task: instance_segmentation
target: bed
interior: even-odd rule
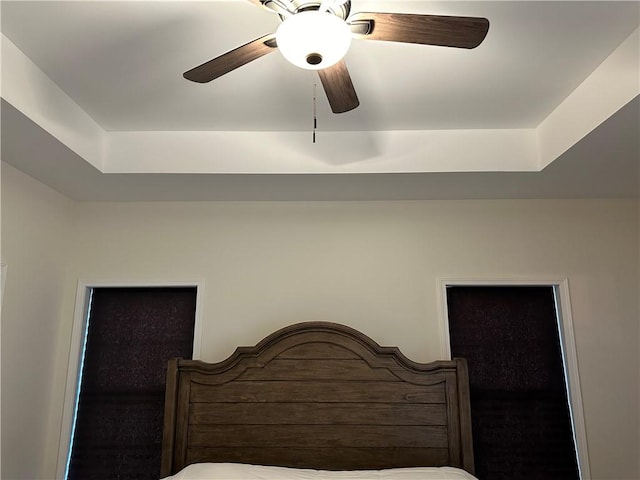
[[[352,472],[414,470],[424,467],[441,467],[438,474],[451,470],[451,475],[432,478],[462,478],[453,473],[473,474],[474,470],[467,366],[463,359],[422,364],[409,360],[395,347],[382,347],[362,333],[344,325],[324,322],[306,322],[286,327],[270,335],[253,347],[239,347],[227,360],[212,364],[194,360],[171,359],[168,366],[161,468],[161,477],[192,478],[178,472],[196,472],[194,478],[213,478],[213,473],[203,473],[203,468],[259,468],[275,472],[275,478],[284,478],[283,470],[298,469],[304,472],[320,471],[346,474],[353,479]],[[250,478],[249,472],[244,476],[226,472],[219,478]]]

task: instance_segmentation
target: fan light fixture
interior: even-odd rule
[[[329,12],[313,11],[303,11],[285,19],[276,32],[276,41],[280,52],[289,62],[303,69],[317,70],[329,67],[340,61],[348,51],[351,43],[351,31],[345,21]]]
[[[410,13],[360,12],[351,14],[351,0],[249,0],[253,4],[261,6],[279,16],[282,21],[276,33],[269,33],[203,63],[183,73],[185,79],[199,83],[207,83],[277,50],[291,63],[301,68],[317,71],[332,112],[337,114],[351,111],[360,105],[347,65],[341,59],[349,49],[352,35],[357,39],[472,49],[481,44],[488,32],[489,22],[486,18],[415,14]]]

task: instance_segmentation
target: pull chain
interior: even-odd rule
[[[317,86],[314,82],[313,91],[313,126],[312,139],[313,143],[316,143],[316,139],[317,119],[316,96],[316,88]]]

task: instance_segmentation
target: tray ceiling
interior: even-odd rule
[[[6,101],[98,170],[106,173],[173,174],[348,173],[353,174],[540,171],[608,118],[609,113],[545,159],[542,124],[582,87],[640,25],[638,2],[494,2],[352,1],[352,11],[379,11],[488,17],[491,24],[485,43],[472,50],[354,40],[346,58],[361,104],[355,111],[337,115],[331,114],[316,73],[295,68],[278,54],[268,55],[208,84],[195,84],[182,79],[183,71],[278,28],[279,17],[244,0],[228,1],[42,1],[2,1],[2,32],[6,40],[86,116],[97,134],[85,134],[87,149],[70,140],[56,131],[56,120],[42,120],[2,92]],[[235,167],[218,164],[208,167],[206,151],[225,142],[220,155],[235,162]],[[314,84],[317,88],[318,144],[311,145]],[[182,168],[163,156],[158,145],[178,159]],[[633,155],[633,134],[628,134],[626,155]],[[20,159],[2,158],[20,168]],[[234,144],[224,132],[238,136]],[[6,69],[3,49],[3,84]]]

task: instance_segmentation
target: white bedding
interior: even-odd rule
[[[173,476],[164,478],[167,480],[321,480],[451,480],[478,480],[473,476],[461,469],[450,467],[418,467],[360,471],[336,471],[316,470],[254,465],[227,463],[202,463],[190,465]]]

